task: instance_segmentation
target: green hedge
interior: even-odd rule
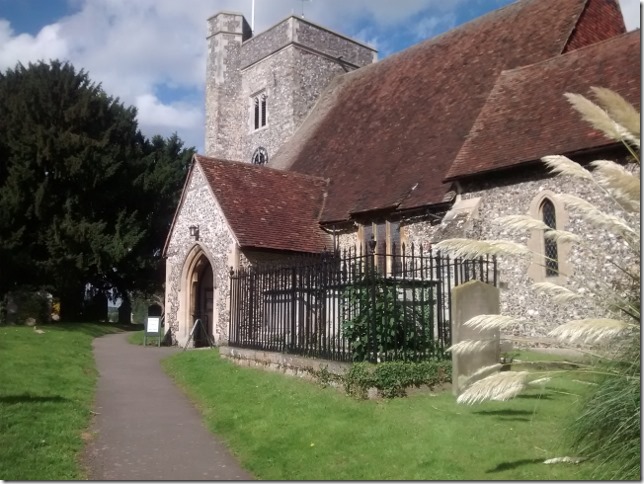
[[[376,388],[383,397],[387,398],[402,397],[406,396],[406,389],[412,387],[419,387],[424,384],[431,388],[451,381],[451,364],[450,360],[438,361],[433,360],[422,362],[386,362],[375,364],[364,362],[354,363],[343,376],[333,374],[325,368],[313,373],[317,379],[324,387],[334,382],[343,384],[345,390],[348,395],[362,399],[367,398],[368,388]]]

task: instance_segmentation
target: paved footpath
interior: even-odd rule
[[[181,350],[177,348],[136,346],[127,343],[127,334],[114,334],[94,339],[94,353],[99,374],[95,408],[96,414],[92,427],[93,436],[84,454],[90,480],[252,480],[252,476],[242,469],[220,440],[206,429],[197,410],[162,370],[159,360]]]

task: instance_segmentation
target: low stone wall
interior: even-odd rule
[[[287,354],[266,351],[231,347],[229,346],[218,346],[221,357],[227,359],[240,366],[256,368],[283,373],[287,375],[296,376],[311,380],[315,379],[313,373],[325,368],[328,372],[338,375],[344,374],[350,366],[350,363],[346,363],[291,355]]]

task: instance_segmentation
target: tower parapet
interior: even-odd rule
[[[377,61],[377,51],[371,47],[297,16],[290,16],[263,32],[253,36],[245,20],[240,14],[220,13],[210,19],[208,78],[206,85],[206,155],[216,157],[251,162],[270,163],[271,156],[291,136],[312,107],[322,91],[334,77]]]
[[[244,69],[281,49],[285,48],[292,44],[300,48],[308,50],[331,59],[339,59],[353,69],[367,65],[377,60],[377,50],[365,44],[333,31],[300,17],[290,16],[274,26],[244,42],[241,57],[240,68]]]

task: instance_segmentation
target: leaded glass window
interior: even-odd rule
[[[545,260],[546,276],[559,276],[558,251],[557,242],[545,236],[544,233],[544,252]],[[542,221],[549,227],[556,230],[556,214],[554,205],[551,200],[545,198],[541,206]]]
[[[260,147],[255,150],[255,151],[252,157],[252,163],[258,165],[265,165],[268,161],[268,154],[265,148],[261,147]]]

